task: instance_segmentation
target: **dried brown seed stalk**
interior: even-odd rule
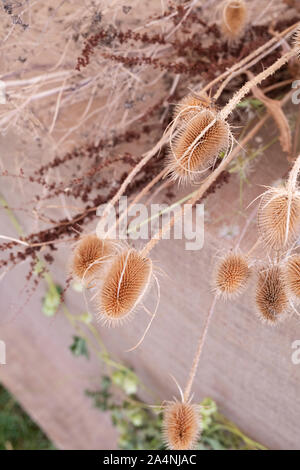
[[[200,407],[196,405],[188,403],[170,402],[165,406],[163,424],[163,434],[167,447],[172,450],[190,450],[194,448],[201,432]]]
[[[239,38],[244,32],[247,21],[248,14],[247,10],[247,6],[244,0],[226,0],[223,11],[222,31],[225,37],[229,40],[235,40]]]
[[[289,311],[290,306],[288,297],[287,288],[283,271],[279,265],[275,265],[263,269],[259,272],[256,290],[256,305],[258,310],[258,314],[262,321],[266,322],[273,325],[285,319]]]
[[[250,276],[250,270],[247,257],[238,252],[229,252],[219,261],[216,267],[213,279],[213,285],[218,296],[222,296],[224,298],[228,298],[239,295],[245,287]]]
[[[102,285],[95,298],[98,314],[102,319],[110,325],[115,326],[127,318],[133,311],[145,294],[150,283],[152,271],[152,261],[148,258],[144,258],[139,252],[134,249],[128,249],[114,257],[107,271]]]

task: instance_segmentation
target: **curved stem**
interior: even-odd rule
[[[204,328],[198,342],[198,344],[196,352],[190,372],[189,376],[184,392],[184,400],[186,403],[189,399],[192,387],[196,374],[199,362],[203,348],[207,335],[209,327],[214,311],[217,298],[216,299],[216,295],[213,300],[207,316],[205,322]]]

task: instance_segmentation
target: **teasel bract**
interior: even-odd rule
[[[132,248],[126,248],[118,254],[113,257],[107,268],[103,281],[97,289],[95,300],[97,312],[97,317],[101,319],[106,323],[112,326],[116,326],[121,323],[126,319],[128,319],[145,295],[150,285],[152,274],[152,262],[150,258],[144,257],[136,250]]]

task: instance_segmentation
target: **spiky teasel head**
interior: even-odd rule
[[[191,92],[182,99],[176,106],[174,112],[174,119],[178,118],[182,120],[182,121],[186,121],[198,113],[205,108],[211,108],[212,104],[210,99],[206,93],[202,93],[198,94]]]
[[[88,283],[102,270],[103,264],[114,252],[114,243],[110,240],[99,239],[96,234],[89,234],[81,237],[75,248],[71,262],[71,272],[76,279]]]
[[[218,296],[222,296],[224,299],[234,297],[240,294],[246,286],[248,280],[251,272],[247,257],[239,252],[229,252],[218,261],[214,271],[213,282],[213,286]]]
[[[297,53],[300,59],[300,27],[299,27],[296,32],[294,36],[294,46]]]
[[[229,144],[231,135],[229,126],[227,122],[221,119],[213,112],[209,110],[203,110],[183,124],[173,142],[171,140],[171,152],[168,160],[168,171],[173,179],[184,180],[194,180],[198,176],[209,168],[222,150],[227,151]]]
[[[150,258],[144,258],[136,249],[127,249],[115,256],[114,256],[105,276],[102,284],[95,298],[98,313],[100,318],[110,325],[115,326],[123,322],[133,311],[145,294],[150,284],[152,272],[152,263]]]
[[[230,41],[234,41],[240,38],[244,31],[247,22],[248,14],[246,2],[243,0],[226,0],[224,4],[223,10],[222,27],[222,31],[225,37]]]
[[[256,291],[256,299],[257,312],[262,321],[274,325],[285,319],[290,309],[287,287],[283,270],[280,265],[273,265],[260,270],[258,277]]]
[[[281,250],[287,247],[296,240],[299,234],[300,222],[300,194],[298,190],[290,191],[285,187],[280,188],[272,188],[264,193],[261,199],[258,211],[258,227],[261,238],[267,246],[276,250]]]
[[[197,405],[177,401],[175,402],[169,402],[164,406],[163,425],[163,438],[169,450],[192,450],[195,446],[200,435],[201,430],[200,407]]]
[[[300,254],[296,254],[290,257],[289,257],[286,263],[285,270],[285,277],[287,286],[291,294],[299,300],[300,298]]]

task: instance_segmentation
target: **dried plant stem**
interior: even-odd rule
[[[102,223],[104,223],[109,215],[110,211],[119,200],[122,195],[123,195],[127,188],[134,178],[143,167],[161,148],[165,143],[167,143],[170,137],[170,128],[162,137],[152,149],[145,153],[142,159],[132,170],[128,175],[115,195],[108,204],[102,216]]]
[[[261,241],[259,238],[250,249],[247,253],[246,256],[249,257],[261,243]]]
[[[190,371],[188,380],[183,394],[184,398],[184,402],[188,402],[193,384],[196,374],[199,362],[203,348],[207,335],[209,327],[214,311],[217,298],[216,295],[213,300],[207,316],[205,321],[204,328],[199,339],[197,348],[196,353],[194,357],[193,363]]]
[[[270,48],[277,42],[279,37],[283,37],[291,32],[297,28],[300,24],[300,22],[298,22],[288,28],[281,33],[279,33],[278,37],[274,37],[266,43],[236,64],[235,64],[229,69],[224,72],[209,83],[203,88],[203,92],[207,91],[211,88],[229,75],[241,68],[264,51],[266,48]]]
[[[220,112],[220,118],[226,120],[231,113],[239,103],[251,90],[255,86],[256,86],[271,75],[273,74],[289,61],[290,59],[294,57],[296,53],[294,49],[284,55],[268,68],[250,80],[237,92],[234,95],[228,103]]]
[[[132,207],[140,201],[142,197],[146,195],[153,186],[162,179],[166,172],[166,169],[164,169],[154,178],[143,188],[141,192],[137,194],[137,195],[126,209],[120,216],[116,223],[108,232],[107,237],[109,237],[109,234],[117,227],[118,227],[121,222],[129,212]]]

